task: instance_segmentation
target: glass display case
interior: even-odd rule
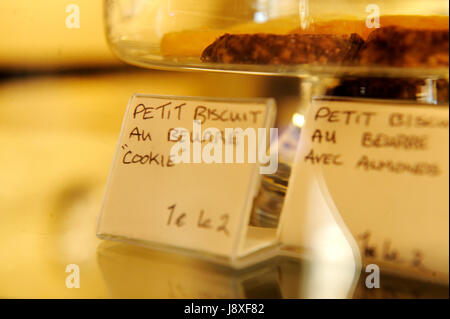
[[[292,122],[279,138],[280,165],[276,173],[262,178],[259,195],[255,199],[250,224],[261,228],[274,228],[278,226],[295,159],[296,147],[312,100],[347,100],[353,103],[389,105],[394,109],[402,105],[425,107],[437,110],[448,107],[449,89],[449,33],[448,29],[449,5],[443,1],[405,1],[374,1],[240,0],[207,0],[202,2],[187,0],[136,0],[105,0],[106,36],[111,48],[119,58],[128,63],[145,68],[157,69],[223,72],[287,77],[300,79],[296,107],[292,113]],[[448,206],[448,197],[442,204]],[[448,228],[442,233],[448,237]]]
[[[0,74],[0,162],[2,180],[0,194],[0,298],[203,298],[207,299],[274,298],[448,298],[448,200],[448,2],[441,0],[140,0],[17,1],[1,1]],[[254,126],[278,129],[278,141],[266,150],[279,154],[277,172],[263,175],[250,163],[217,169],[205,164],[167,170],[168,130],[193,123],[175,121],[173,109],[168,108],[174,121],[144,121],[148,104],[156,99],[195,103],[243,113],[255,107],[271,110],[266,122]],[[99,214],[111,184],[111,162],[129,153],[132,146],[143,166],[120,170],[120,179],[115,178],[106,215],[108,227],[99,228]],[[131,97],[140,98],[138,105],[139,123],[123,112]],[[169,301],[167,310],[183,314],[182,306],[200,301]],[[220,130],[245,123],[224,121],[215,127]],[[241,253],[238,266],[223,247]],[[367,279],[376,279],[378,265],[382,274],[377,287]],[[260,301],[275,312],[290,310]],[[232,209],[233,227],[223,216]],[[149,160],[151,150],[165,157],[154,158]],[[171,241],[157,240],[159,235],[171,237]],[[243,302],[230,300],[226,306]]]

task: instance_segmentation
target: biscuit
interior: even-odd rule
[[[365,41],[357,34],[345,35],[290,34],[286,35],[266,34],[225,34],[219,38],[204,50],[201,58],[203,62],[223,63],[246,64],[310,64],[314,63],[323,64],[339,64],[351,62],[358,54],[360,48]]]

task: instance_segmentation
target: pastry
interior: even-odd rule
[[[444,104],[449,102],[449,92],[448,81],[444,79],[437,80],[434,84],[422,79],[406,78],[393,78],[389,79],[381,78],[345,78],[340,81],[339,85],[327,91],[326,95],[330,96],[364,98],[398,100],[408,100],[417,101],[424,100],[428,101],[431,97],[435,102]]]
[[[256,64],[308,64],[312,63],[327,64],[335,64],[350,63],[357,56],[358,52],[364,41],[359,35],[355,34],[338,36],[334,35],[288,34],[289,35],[264,34],[226,34],[220,37],[204,50],[202,56],[202,61],[207,62],[219,63]]]
[[[449,67],[449,30],[429,30],[413,29],[394,26],[377,29],[370,34],[366,42],[361,49],[359,60],[359,65],[377,65],[397,67]]]

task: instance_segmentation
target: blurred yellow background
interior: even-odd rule
[[[42,0],[38,1],[26,0],[1,0],[0,5],[0,69],[14,69],[21,68],[34,69],[65,68],[85,66],[97,67],[118,64],[119,62],[109,51],[104,35],[103,18],[103,0]],[[71,4],[78,5],[80,13],[80,28],[66,28],[66,20],[72,11],[66,13],[66,7]]]

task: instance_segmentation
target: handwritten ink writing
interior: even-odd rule
[[[140,127],[136,127],[130,132],[129,137],[129,139],[131,139],[135,136],[140,143],[141,139],[143,141],[152,141],[152,140],[150,132],[147,132],[147,134],[143,128],[142,132],[139,128]]]
[[[322,133],[322,131],[318,129],[316,129],[313,134],[312,137],[312,142],[322,143],[322,141],[335,144],[337,143],[336,136],[336,131],[325,131],[325,133]]]
[[[174,114],[175,112],[177,120],[181,120],[182,110],[186,103],[182,103],[175,106],[173,102],[170,102],[159,105],[147,106],[141,103],[136,106],[133,112],[133,119],[136,119],[138,117],[143,120],[147,120],[154,119],[156,115],[158,119],[170,119],[174,118]]]
[[[383,133],[379,134],[374,134],[370,132],[364,132],[362,136],[361,143],[362,147],[373,148],[388,148],[388,147],[396,149],[413,150],[426,150],[428,147],[428,137],[424,135],[420,136],[413,135],[399,134],[392,136]]]
[[[202,125],[207,121],[237,122],[246,122],[257,123],[259,116],[263,113],[260,111],[256,111],[240,112],[228,110],[221,110],[204,106],[196,106],[194,114],[194,120],[200,120]]]
[[[408,173],[408,174],[424,176],[429,176],[433,177],[441,175],[441,170],[438,164],[423,162],[410,163],[402,161],[389,160],[371,159],[368,156],[364,155],[356,162],[356,168],[360,169],[364,169],[366,171],[380,171],[393,173],[400,174]]]
[[[190,142],[213,143],[217,143],[222,142],[222,144],[231,144],[236,146],[238,143],[238,139],[234,138],[236,134],[232,134],[226,135],[225,130],[218,130],[218,134],[214,134],[207,132],[203,134],[195,134],[190,130],[189,133]],[[176,143],[181,141],[185,141],[185,137],[180,130],[175,128],[171,128],[168,132],[167,137],[168,142]]]
[[[218,232],[223,232],[227,237],[229,234],[229,230],[228,232],[227,226],[229,219],[229,215],[227,214],[225,214],[220,217],[222,223],[217,229]]]
[[[353,124],[363,124],[361,125],[369,126],[373,117],[377,114],[373,112],[344,111],[334,111],[327,107],[322,107],[317,110],[314,119],[316,121],[324,119],[330,123],[345,123],[346,125]]]
[[[201,210],[199,216],[197,226],[200,228],[211,228],[211,219],[204,219],[204,210]]]
[[[214,231],[218,233],[222,233],[226,236],[229,236],[228,224],[230,218],[228,214],[224,214],[214,221],[211,217],[207,216],[206,210],[201,209],[198,214],[191,213],[183,211],[179,212],[175,210],[177,210],[177,204],[173,204],[168,207],[168,216],[166,226],[176,226],[177,228],[181,228],[189,224],[189,216],[194,217],[196,216],[195,228],[207,230]]]
[[[393,127],[414,128],[438,128],[449,129],[449,120],[430,116],[416,115],[400,113],[394,113],[389,116],[388,121],[388,125]]]
[[[304,157],[305,162],[309,162],[314,165],[314,164],[333,165],[339,166],[343,165],[342,161],[341,160],[341,155],[337,154],[326,153],[320,154],[315,154],[314,150],[313,149]]]
[[[358,241],[362,254],[366,258],[379,258],[387,262],[392,262],[398,264],[402,264],[409,263],[412,267],[421,269],[422,270],[427,270],[423,263],[425,259],[425,255],[421,250],[417,249],[413,249],[410,251],[410,255],[402,257],[397,249],[394,248],[390,239],[384,239],[382,242],[383,249],[381,254],[377,254],[377,245],[371,244],[371,239],[372,235],[370,231],[366,231],[356,236],[356,240]]]
[[[164,167],[171,167],[175,166],[174,162],[171,159],[171,155],[165,155],[151,151],[145,154],[141,154],[133,152],[132,150],[127,150],[124,154],[122,158],[122,163],[128,165],[132,164],[149,165],[154,165]],[[124,147],[125,150],[129,147]]]
[[[184,220],[186,217],[186,213],[182,213],[176,218],[175,223],[175,224],[177,227],[181,227],[185,225],[185,221]],[[172,217],[173,217],[176,205],[177,204],[174,204],[168,207],[168,208],[170,212],[167,224],[168,226],[171,225],[172,221]]]

